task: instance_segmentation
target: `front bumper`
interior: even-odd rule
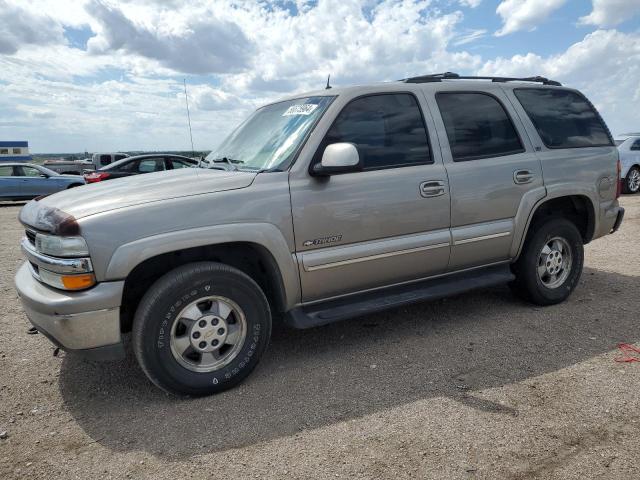
[[[25,312],[31,323],[56,345],[70,352],[75,352],[94,359],[108,359],[123,358],[124,350],[120,329],[120,306],[124,282],[103,282],[88,290],[76,292],[70,292],[53,289],[36,280],[32,274],[28,262],[25,262],[16,274],[15,285]]]

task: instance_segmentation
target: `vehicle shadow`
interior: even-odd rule
[[[580,285],[567,303],[547,308],[532,307],[513,298],[506,286],[486,289],[431,303],[421,304],[305,331],[275,328],[271,347],[256,370],[240,387],[209,398],[182,399],[165,394],[148,381],[131,357],[121,363],[87,363],[68,355],[63,359],[59,385],[66,406],[80,427],[95,441],[113,450],[142,450],[168,458],[183,458],[212,451],[244,446],[362,416],[433,396],[448,396],[474,408],[498,414],[517,414],[513,409],[473,398],[473,391],[504,385],[561,369],[615,348],[618,341],[634,342],[640,339],[637,316],[640,299],[633,294],[640,288],[640,278],[586,268]]]

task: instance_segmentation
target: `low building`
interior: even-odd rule
[[[0,162],[28,162],[32,161],[32,157],[29,152],[28,141],[0,141]]]

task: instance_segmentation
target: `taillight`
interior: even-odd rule
[[[622,188],[622,184],[621,171],[622,169],[620,160],[618,158],[617,165],[617,178],[616,187],[617,185],[616,192],[616,199],[617,199],[621,196]]]
[[[84,178],[87,183],[93,183],[101,181],[106,179],[109,178],[110,174],[106,172],[92,172],[92,173],[84,175]]]

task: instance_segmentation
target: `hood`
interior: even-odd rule
[[[76,219],[116,209],[173,198],[218,192],[249,187],[257,174],[252,172],[228,171],[194,168],[183,169],[152,173],[99,182],[63,191],[46,197],[38,201],[29,202],[20,213],[20,220],[24,223],[43,230],[51,230],[51,226],[42,217],[49,216],[45,212],[54,210]]]

